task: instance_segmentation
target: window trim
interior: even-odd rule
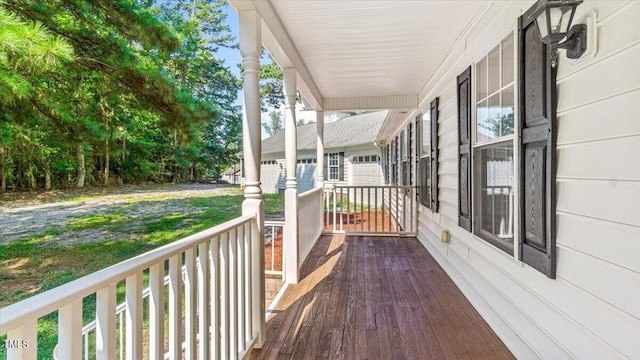
[[[328,153],[327,174],[327,180],[332,181],[339,181],[340,175],[339,177],[340,169],[339,152],[334,152],[332,153]],[[335,169],[335,179],[332,175],[332,169]],[[335,160],[335,165],[332,165],[332,160]]]
[[[486,242],[502,252],[517,260],[520,254],[519,245],[520,241],[519,224],[519,209],[516,205],[520,195],[519,183],[520,175],[519,165],[520,151],[517,130],[519,126],[519,89],[518,72],[520,68],[518,61],[518,33],[516,21],[513,27],[499,41],[480,57],[472,63],[471,100],[471,125],[472,129],[471,144],[471,197],[472,201],[471,212],[472,229],[471,234],[475,237]],[[478,184],[481,180],[477,171],[478,162],[480,161],[479,154],[482,149],[490,148],[502,143],[506,144],[511,141],[513,152],[513,199],[514,203],[513,214],[513,250],[509,251],[504,247],[499,245],[499,240],[483,231],[481,224],[476,223],[481,213],[481,202],[478,196]],[[477,64],[484,59],[488,59],[489,53],[498,46],[500,46],[499,59],[499,89],[490,95],[487,88],[486,101],[494,95],[501,92],[513,85],[514,113],[514,130],[512,134],[478,143],[477,138],[477,108],[479,100],[477,98],[478,76]],[[513,37],[513,82],[506,86],[502,86],[502,63],[503,57],[502,44],[509,36]],[[488,65],[487,60],[487,86],[489,82]]]

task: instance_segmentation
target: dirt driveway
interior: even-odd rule
[[[25,241],[37,236],[59,244],[70,244],[121,239],[125,236],[135,237],[143,225],[167,215],[189,212],[194,213],[206,210],[206,198],[228,195],[233,196],[242,194],[237,186],[210,184],[181,184],[179,185],[162,185],[146,187],[126,187],[115,189],[110,189],[108,194],[104,194],[105,190],[88,190],[77,194],[61,193],[51,193],[46,196],[15,196],[9,199],[5,196],[0,206],[0,245],[6,245],[18,241]],[[110,217],[126,220],[126,226],[121,226],[115,231],[109,231],[97,226],[93,227],[88,222],[81,226],[72,226],[77,219],[92,220],[90,215],[104,215],[102,221],[109,221]]]

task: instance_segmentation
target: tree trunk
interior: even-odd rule
[[[81,143],[77,145],[77,180],[76,187],[82,188],[85,184],[86,169],[85,162],[85,158],[83,145]]]
[[[105,144],[104,173],[103,177],[104,185],[107,186],[109,182],[109,170],[110,164],[109,143],[109,137],[107,137]]]
[[[51,190],[51,165],[49,160],[47,159],[45,163],[45,190]]]
[[[0,193],[5,193],[6,191],[6,187],[5,162],[6,164],[5,155],[5,149],[3,145],[0,145]]]
[[[179,175],[178,170],[179,172],[178,165],[178,158],[177,160],[178,152],[177,153],[178,145],[178,137],[177,130],[174,130],[174,150],[175,148],[174,155],[174,161],[173,176],[172,183],[175,184],[178,182]]]

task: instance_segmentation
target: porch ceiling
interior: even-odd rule
[[[322,1],[304,0],[261,0],[249,1],[231,0],[232,5],[237,9],[254,7],[263,19],[263,44],[282,67],[295,66],[300,76],[300,89],[307,101],[316,109],[333,110],[363,108],[370,108],[369,104],[380,104],[374,108],[416,108],[417,96],[442,62],[454,44],[484,5],[486,1],[437,1],[391,0],[366,1],[358,0],[326,0]]]

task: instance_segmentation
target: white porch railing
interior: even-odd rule
[[[265,275],[273,275],[283,277],[284,261],[283,251],[284,221],[265,220]],[[270,248],[270,256],[267,256],[267,248]],[[276,246],[276,242],[280,242],[279,246]],[[280,259],[279,263],[275,260],[279,258]]]
[[[0,309],[0,336],[7,335],[8,342],[27,343],[27,347],[12,347],[7,349],[7,359],[37,359],[37,320],[58,311],[58,344],[54,353],[43,356],[67,360],[80,359],[84,356],[99,359],[115,359],[122,355],[127,359],[163,359],[228,359],[243,358],[253,347],[264,326],[263,294],[257,280],[264,278],[260,252],[264,250],[264,240],[259,232],[255,216],[243,216],[97,272],[7,307]],[[94,331],[95,346],[90,350],[88,336],[83,338],[83,298],[96,294],[96,314],[94,326],[86,325],[85,332]],[[125,304],[117,307],[117,289],[120,282],[124,282]],[[148,289],[143,291],[143,283],[148,275]],[[165,308],[168,308],[168,326],[165,326]],[[124,333],[124,341],[119,341],[118,333]],[[123,315],[118,322],[118,312]],[[148,312],[144,310],[146,300]]]
[[[395,234],[406,235],[415,235],[416,229],[416,220],[415,212],[416,206],[415,187],[409,186],[335,186],[326,190],[324,210],[325,223],[328,227],[327,231],[334,233],[343,233],[375,235]]]
[[[321,235],[323,230],[323,216],[322,212],[323,196],[323,188],[316,188],[298,195],[298,224],[299,228],[298,247],[298,252],[299,266],[303,263],[312,248]]]

